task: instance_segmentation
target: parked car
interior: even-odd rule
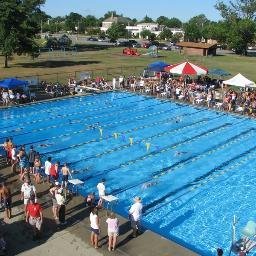
[[[117,43],[117,40],[116,40],[112,38],[108,40],[110,41],[108,42],[113,43]]]
[[[128,41],[132,44],[137,44],[139,42],[135,41],[137,40],[131,39]]]
[[[157,41],[149,41],[151,42],[146,42],[141,46],[144,48],[149,48],[149,47],[154,45],[155,46],[159,46],[159,42]]]
[[[86,40],[91,41],[98,41],[98,38],[94,37],[90,37]]]
[[[141,44],[137,43],[132,44],[132,47],[135,48],[140,48],[141,46]]]
[[[116,44],[116,46],[123,47],[132,47],[132,43],[129,41],[117,41]]]
[[[173,48],[169,45],[163,44],[159,44],[159,46],[158,46],[160,50],[167,50],[171,51],[172,49]]]

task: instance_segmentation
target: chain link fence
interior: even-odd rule
[[[101,69],[85,70],[81,71],[81,70],[77,71],[57,73],[41,74],[39,75],[29,76],[18,77],[16,78],[28,81],[31,89],[40,89],[40,86],[41,82],[45,81],[48,83],[55,83],[57,82],[61,84],[67,84],[69,79],[74,77],[76,81],[79,81],[84,79],[84,77],[91,77],[89,78],[94,79],[97,77],[103,77],[107,81],[112,81],[113,77],[126,76],[124,77],[131,76],[139,76],[143,74],[143,69],[144,71],[145,66],[135,66],[133,67],[123,67],[111,68]]]

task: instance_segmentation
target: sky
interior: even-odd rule
[[[205,14],[208,19],[214,21],[220,20],[221,18],[218,11],[214,7],[217,1],[218,0],[46,0],[46,2],[42,9],[48,14],[53,17],[60,16],[64,16],[72,12],[77,12],[84,16],[93,15],[100,19],[106,12],[113,10],[117,11],[118,14],[122,14],[127,17],[134,18],[140,20],[146,15],[154,19],[160,16],[165,16],[170,18],[175,17],[184,22],[197,15],[201,14]]]

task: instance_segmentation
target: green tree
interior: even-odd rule
[[[95,16],[91,15],[87,15],[84,19],[85,26],[88,27],[96,27],[100,25],[100,22],[99,21]]]
[[[141,23],[153,23],[154,21],[154,20],[146,15],[141,21]]]
[[[228,5],[222,1],[219,1],[215,6],[217,10],[219,10],[221,15],[225,20],[229,20],[232,18],[236,17],[242,19],[255,20],[256,16],[256,0],[240,0],[234,1],[231,0]]]
[[[66,16],[65,21],[65,27],[68,32],[68,30],[71,31],[76,31],[76,26],[77,28],[81,27],[83,17],[80,14],[71,12],[70,14]]]
[[[169,28],[180,28],[182,27],[182,23],[179,19],[175,18],[168,19],[170,18],[163,16],[159,16],[161,17],[158,17],[156,21],[159,25],[163,25]]]
[[[119,17],[124,15],[120,14],[116,14],[118,13],[115,11],[108,11],[108,12],[104,14],[103,19],[103,20],[108,18],[112,16],[115,17]]]
[[[119,38],[124,37],[126,36],[127,32],[125,28],[126,26],[124,24],[118,23],[113,23],[111,27],[106,31],[107,34],[110,39],[115,40]]]
[[[225,44],[227,40],[227,36],[229,32],[230,29],[226,21],[220,21],[218,22],[212,22],[208,24],[203,27],[203,31],[202,33],[204,38],[207,39],[212,39],[216,40],[221,44]]]
[[[222,1],[218,2],[215,6],[220,13],[223,18],[227,28],[226,33],[227,33],[226,38],[226,42],[230,48],[234,48],[237,53],[247,55],[247,49],[248,45],[252,43],[255,38],[256,26],[255,22],[256,16],[256,0],[242,0],[232,1],[232,0],[227,4]]]
[[[247,19],[242,19],[232,26],[228,35],[227,41],[229,48],[234,48],[236,53],[240,54],[247,55],[247,51],[248,45],[253,43],[255,37],[256,29],[256,25],[254,21]]]
[[[181,33],[177,33],[173,34],[173,35],[171,39],[173,43],[176,43],[181,41],[182,38],[183,40],[183,34]]]
[[[168,25],[169,19],[169,18],[165,16],[161,16],[157,18],[156,22],[160,25],[165,25],[165,27],[167,23]]]
[[[1,0],[0,3],[0,50],[4,56],[5,60],[4,63],[4,67],[8,67],[8,58],[12,56],[15,53],[19,55],[24,54],[29,54],[33,57],[37,56],[38,50],[38,46],[35,41],[35,35],[40,31],[40,27],[38,23],[35,18],[36,15],[39,15],[40,9],[40,5],[45,2],[42,0],[25,0],[21,1],[15,0]]]
[[[140,34],[140,35],[143,39],[148,38],[150,37],[152,33],[151,32],[151,31],[144,29],[146,30],[141,31]]]
[[[170,40],[171,39],[173,34],[172,33],[170,30],[170,29],[165,28],[159,35],[159,38],[163,40]]]
[[[206,25],[209,24],[210,21],[207,19],[205,15],[201,14],[192,18],[186,23],[184,25],[185,39],[186,41],[190,41],[197,42],[201,40],[203,36],[203,30]]]
[[[170,19],[169,19],[167,23],[165,25],[170,28],[181,28],[183,24],[182,23],[178,18],[172,18]]]
[[[100,28],[96,28],[90,27],[92,28],[87,28],[86,30],[87,34],[92,36],[93,35],[99,35],[101,32]]]

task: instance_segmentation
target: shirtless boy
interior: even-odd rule
[[[0,183],[0,202],[3,202],[3,204],[5,211],[5,220],[10,219],[11,217],[11,192],[9,187],[4,184],[6,183],[2,183],[1,185]]]

